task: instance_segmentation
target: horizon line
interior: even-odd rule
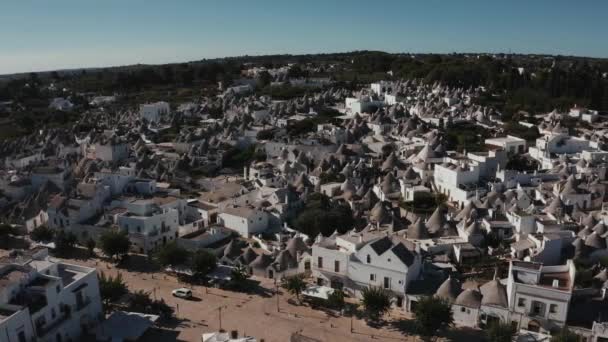
[[[380,50],[370,50],[363,49],[359,50],[342,51],[328,52],[290,53],[279,53],[251,54],[214,57],[207,57],[185,61],[175,61],[163,63],[144,63],[138,62],[130,64],[126,64],[99,66],[79,66],[53,69],[49,69],[25,71],[19,71],[10,73],[0,74],[0,78],[5,78],[13,76],[21,76],[27,74],[42,74],[46,73],[101,69],[124,68],[139,66],[160,66],[178,64],[185,64],[227,59],[250,58],[268,57],[275,56],[289,56],[296,57],[301,56],[324,55],[331,55],[348,54],[368,52],[383,53],[391,55],[501,55],[532,56],[559,57],[579,58],[586,59],[608,60],[608,56],[600,57],[596,56],[569,54],[540,53],[508,52],[472,52],[474,51],[465,52],[391,52]]]

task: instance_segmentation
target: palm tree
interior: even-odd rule
[[[301,292],[305,290],[306,284],[302,275],[296,275],[292,276],[286,277],[282,279],[282,287],[284,288],[292,294],[296,296],[299,303],[300,301],[300,296]]]
[[[383,315],[390,309],[391,303],[391,297],[390,293],[378,287],[367,287],[362,292],[362,303],[365,312],[370,321],[374,322],[378,322]]]

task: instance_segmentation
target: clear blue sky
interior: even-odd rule
[[[373,0],[145,0],[2,0],[0,7],[0,74],[68,68],[121,65],[125,64],[178,62],[207,58],[250,54],[340,52],[365,49],[394,52],[505,52],[567,54],[601,57],[608,57],[608,1],[602,0]]]

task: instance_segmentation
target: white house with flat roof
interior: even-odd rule
[[[140,114],[141,118],[146,120],[150,122],[156,123],[160,121],[162,117],[170,112],[170,108],[169,103],[162,101],[159,102],[140,105]]]
[[[269,226],[269,214],[265,211],[247,206],[241,206],[237,207],[231,206],[233,207],[226,207],[218,216],[218,221],[226,227],[235,231],[244,237],[250,237],[251,235],[264,232]]]
[[[45,342],[70,341],[79,341],[83,332],[92,329],[104,318],[96,269],[64,263],[49,257],[46,249],[41,249],[29,256],[18,258],[0,266],[0,341],[12,342],[35,341]]]
[[[507,153],[516,154],[516,153],[521,154],[525,153],[526,145],[526,140],[513,136],[509,135],[505,137],[486,139],[484,144],[488,145],[501,148],[507,152]]]
[[[117,222],[119,227],[128,234],[132,244],[131,248],[137,252],[142,253],[146,253],[169,242],[174,240],[178,237],[179,219],[179,214],[177,209],[169,208],[162,208],[152,199],[138,199],[126,204],[127,212],[118,216]]]

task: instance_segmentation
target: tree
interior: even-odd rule
[[[178,246],[176,242],[171,242],[162,247],[158,252],[156,256],[159,263],[163,266],[168,267],[166,266],[174,267],[185,264],[189,257],[190,257],[190,253],[185,249],[179,246]]]
[[[148,314],[152,314],[161,316],[165,318],[169,318],[174,313],[173,308],[166,304],[163,299],[157,300],[153,300],[150,296],[150,292],[142,290],[137,290],[131,294],[128,310],[134,312],[140,312]]]
[[[343,291],[338,289],[335,289],[332,293],[328,295],[327,303],[329,307],[331,307],[337,309],[344,307],[345,301],[345,295]]]
[[[100,294],[102,299],[106,305],[119,300],[123,296],[128,293],[128,289],[126,284],[123,280],[122,275],[119,273],[113,277],[111,275],[107,276],[102,271],[98,276],[99,280]]]
[[[578,341],[578,335],[569,330],[567,326],[565,326],[557,333],[553,334],[551,338],[551,342],[574,342]]]
[[[511,325],[511,324],[499,322],[495,322],[490,324],[486,332],[487,340],[495,342],[512,342],[513,338],[515,334],[515,329]]]
[[[10,235],[11,235],[15,234],[15,230],[11,225],[7,224],[0,224],[0,240],[5,241],[7,241]]]
[[[249,275],[245,268],[241,266],[237,266],[239,267],[234,267],[231,271],[231,275],[229,284],[232,288],[239,289],[239,290],[244,288],[248,278],[249,278]]]
[[[30,238],[35,241],[38,242],[47,242],[53,240],[54,235],[54,231],[46,226],[40,226],[33,229],[30,234]]]
[[[295,275],[283,278],[281,286],[285,289],[292,294],[296,296],[296,298],[300,303],[300,294],[304,291],[306,287],[306,283],[302,275],[298,274],[299,275]]]
[[[129,239],[126,233],[120,231],[114,230],[109,230],[103,234],[100,238],[100,247],[104,254],[105,254],[111,258],[114,259],[119,256],[121,257],[128,253],[130,245]]]
[[[268,71],[262,71],[258,76],[258,84],[260,88],[263,88],[271,84],[272,80],[272,77]]]
[[[305,207],[293,221],[293,226],[299,231],[308,235],[314,236],[320,233],[325,236],[329,236],[337,230],[341,234],[353,228],[355,221],[352,211],[349,206],[330,202],[327,196],[315,193],[308,198]]]
[[[201,278],[205,276],[211,272],[217,265],[217,260],[215,255],[205,250],[198,250],[192,258],[192,272],[196,278]]]
[[[438,297],[428,296],[423,298],[419,301],[414,309],[415,323],[417,331],[425,341],[432,341],[436,335],[437,336],[438,332],[450,326],[453,322],[453,318],[450,303],[447,301]]]
[[[378,322],[383,315],[390,309],[391,305],[391,297],[390,293],[379,287],[366,287],[362,292],[362,299],[361,301],[364,308],[365,313],[369,320],[373,322]]]
[[[71,232],[67,232],[60,230],[55,233],[54,241],[55,245],[55,252],[60,255],[64,255],[70,251],[74,248],[77,241],[77,237]]]
[[[95,253],[94,250],[96,246],[96,241],[91,238],[90,238],[86,241],[85,245],[88,251],[90,256],[94,256]]]

